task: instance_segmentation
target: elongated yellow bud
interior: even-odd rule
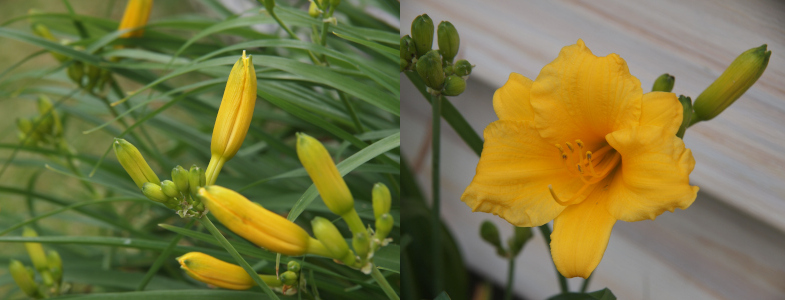
[[[150,167],[142,156],[138,149],[124,139],[115,138],[113,145],[114,151],[119,161],[125,170],[131,177],[139,188],[141,189],[145,183],[149,182],[158,185],[160,181],[156,174]]]
[[[146,25],[152,8],[153,2],[152,0],[129,0],[126,7],[125,12],[119,26],[118,30],[123,30],[141,27]],[[144,28],[123,33],[120,37],[122,38],[141,37],[144,32]]]
[[[258,246],[263,247],[271,251],[292,256],[298,256],[310,253],[330,257],[330,252],[318,241],[309,236],[307,232],[299,226],[283,217],[267,210],[236,192],[223,187],[212,185],[200,189],[198,195],[209,210],[222,224],[235,233],[245,238]]]
[[[241,290],[245,290],[255,286],[255,282],[251,277],[241,266],[225,262],[206,254],[198,252],[191,252],[177,258],[183,270],[191,277],[199,281],[226,289]],[[275,287],[282,287],[282,282],[273,275],[266,275],[258,274],[268,286]]]
[[[690,121],[693,123],[709,120],[717,116],[748,90],[758,79],[762,75],[766,68],[772,51],[767,51],[767,44],[759,47],[750,49],[739,55],[721,75],[694,100],[693,108],[697,119]]]
[[[381,183],[376,183],[372,190],[372,202],[373,210],[375,218],[379,219],[381,215],[390,211],[391,203],[391,195],[389,190],[385,184]]]
[[[296,149],[300,160],[313,182],[327,207],[334,213],[338,215],[343,215],[354,209],[354,203],[353,198],[345,182],[330,155],[323,145],[316,139],[303,133],[298,133]]]
[[[231,71],[221,103],[213,131],[211,143],[211,159],[206,171],[207,185],[213,185],[224,163],[232,158],[237,152],[245,139],[253,114],[257,92],[257,79],[251,56],[246,57],[244,50],[242,57],[236,62]]]
[[[48,268],[48,261],[45,253],[41,244],[39,243],[24,243],[29,256],[36,270],[41,274],[43,281],[46,286],[52,286],[54,282],[53,278]],[[23,237],[38,237],[37,232],[31,228],[25,227],[23,231]]]
[[[25,267],[20,261],[11,259],[9,266],[9,272],[12,276],[14,280],[19,287],[23,292],[29,296],[37,299],[41,297],[37,284],[33,280]]]

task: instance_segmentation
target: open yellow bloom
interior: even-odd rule
[[[695,164],[691,151],[675,135],[682,120],[682,107],[673,93],[653,92],[643,94],[639,80],[630,74],[625,61],[614,53],[602,58],[594,55],[579,39],[577,44],[565,47],[554,61],[545,66],[534,81],[513,72],[506,84],[495,92],[493,100],[494,109],[500,120],[490,124],[484,131],[485,142],[475,177],[462,196],[462,200],[475,211],[493,213],[520,227],[540,226],[555,219],[551,245],[553,259],[559,272],[566,277],[588,277],[601,261],[616,219],[631,222],[654,218],[667,210],[686,209],[695,199],[699,187],[690,186],[688,177]]]
[[[226,289],[241,290],[249,289],[256,285],[254,281],[246,271],[241,266],[225,262],[209,255],[198,252],[191,252],[177,258],[183,270],[191,277],[199,281]],[[282,287],[282,282],[273,275],[259,275],[268,286],[275,287]]]
[[[224,163],[232,158],[237,152],[245,139],[253,114],[257,92],[257,79],[251,56],[246,57],[244,50],[243,55],[234,65],[229,76],[214,127],[211,143],[211,159],[206,172],[207,181],[208,185],[214,183]]]
[[[121,30],[136,28],[141,27],[146,25],[152,8],[153,2],[152,0],[129,0],[126,7],[124,14],[118,29]],[[140,37],[144,34],[144,29],[139,29],[124,33],[119,37],[124,38]]]
[[[235,191],[222,187],[213,185],[199,189],[198,195],[209,210],[222,224],[235,233],[250,241],[258,246],[263,247],[271,251],[292,256],[299,256],[307,253],[330,257],[331,253],[321,242],[309,236],[307,232],[296,224],[277,214],[265,209],[260,205],[249,200]]]

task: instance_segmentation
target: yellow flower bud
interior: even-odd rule
[[[388,213],[384,213],[380,217],[376,219],[375,226],[376,224],[376,228],[375,238],[381,240],[385,239],[391,231],[394,224],[394,218]]]
[[[240,266],[228,263],[203,253],[197,252],[191,252],[177,258],[183,270],[191,277],[201,282],[217,286],[222,288],[236,290],[245,290],[255,286],[255,282],[247,272]],[[261,278],[268,286],[275,287],[282,287],[282,282],[273,275],[266,275],[258,274]]]
[[[24,243],[28,253],[34,266],[38,270],[46,270],[48,266],[47,258],[41,244],[39,243]],[[36,231],[26,226],[23,230],[23,237],[38,237]]]
[[[296,149],[300,160],[313,182],[327,207],[334,213],[338,215],[343,215],[354,209],[354,203],[353,198],[344,180],[338,170],[330,155],[323,145],[316,139],[303,133],[298,133]]]
[[[126,7],[125,12],[119,26],[118,30],[123,30],[141,27],[146,25],[152,8],[153,2],[152,0],[129,0]],[[141,37],[144,32],[144,28],[123,33],[120,37],[121,38]]]
[[[696,98],[693,107],[697,120],[693,120],[692,123],[709,120],[717,116],[749,89],[758,79],[762,75],[766,68],[772,52],[766,50],[767,46],[765,44],[759,47],[751,49],[743,53],[735,59],[725,71],[707,88]]]
[[[115,138],[113,145],[114,151],[119,161],[125,170],[131,177],[139,188],[141,189],[145,183],[150,182],[150,183],[159,184],[160,180],[144,159],[138,149],[124,139]]]
[[[11,259],[9,266],[9,272],[13,278],[16,283],[23,292],[29,296],[37,299],[41,296],[37,285],[31,277],[27,271],[25,267],[20,261]]]
[[[382,214],[390,212],[391,200],[391,195],[389,189],[382,183],[376,183],[372,190],[372,204],[375,218],[379,218]]]
[[[307,232],[296,224],[277,214],[267,210],[236,192],[223,187],[212,185],[200,189],[198,195],[207,208],[222,224],[235,233],[245,238],[258,246],[263,247],[271,251],[291,256],[299,256],[309,253],[329,257],[330,252],[318,241],[309,236]]]
[[[171,197],[169,197],[163,192],[162,187],[157,184],[147,182],[143,185],[142,189],[142,193],[148,198],[153,201],[165,204],[171,201]]]
[[[320,13],[320,11],[317,5],[314,1],[310,1],[309,9],[308,12],[309,16],[313,17],[314,18],[318,17]]]
[[[177,167],[173,168],[171,176],[173,181],[176,185],[180,192],[184,195],[188,195],[189,191],[189,172],[182,167],[183,166],[178,165]]]
[[[321,217],[316,217],[311,221],[314,234],[318,239],[329,250],[332,255],[330,257],[341,261],[347,265],[353,265],[355,261],[355,255],[349,248],[347,243],[333,223],[326,219]]]
[[[245,138],[253,115],[257,92],[257,79],[251,56],[246,57],[244,50],[242,57],[236,62],[231,71],[221,103],[213,131],[211,143],[211,159],[206,171],[207,185],[213,185],[224,163],[229,160],[237,153]]]
[[[173,181],[169,180],[165,180],[161,182],[161,189],[165,195],[171,198],[176,198],[181,196],[179,190],[177,186]]]
[[[48,267],[52,274],[54,281],[59,285],[62,281],[62,273],[63,275],[62,261],[61,256],[60,258],[59,253],[53,250],[49,250],[47,253],[47,259]]]

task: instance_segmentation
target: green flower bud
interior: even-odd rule
[[[442,60],[437,50],[431,50],[425,55],[421,56],[416,65],[416,70],[427,86],[435,90],[441,90],[444,83],[444,72],[442,66]]]
[[[366,258],[369,252],[370,248],[370,240],[369,236],[367,232],[357,232],[352,240],[352,244],[353,248],[357,255],[361,258]]]
[[[382,214],[390,212],[391,200],[391,195],[389,190],[385,184],[381,183],[376,183],[372,190],[372,202],[374,214],[375,218],[379,218]]]
[[[36,270],[47,270],[48,265],[46,256],[41,244],[39,243],[24,243],[28,253],[34,266]],[[38,237],[36,231],[29,227],[24,227],[22,237]]]
[[[310,4],[308,12],[309,16],[313,17],[314,18],[318,17],[320,14],[319,8],[318,7],[316,3],[314,1],[316,0],[312,0],[311,2],[310,0]]]
[[[300,264],[298,262],[294,261],[289,261],[287,265],[287,270],[294,272],[299,272],[301,268]]]
[[[455,96],[459,95],[464,92],[466,87],[466,83],[464,79],[456,75],[451,75],[446,78],[443,91],[444,95],[451,96]]]
[[[433,43],[434,29],[434,25],[432,19],[426,14],[418,16],[413,20],[411,27],[411,35],[414,42],[418,58],[424,55],[430,51]]]
[[[124,139],[115,138],[113,145],[114,151],[119,161],[125,170],[131,177],[135,183],[139,188],[143,187],[144,183],[153,183],[157,185],[160,181],[156,174],[150,167],[142,156],[138,149]]]
[[[501,241],[500,235],[498,229],[495,224],[487,220],[482,223],[480,230],[480,234],[483,240],[484,240],[496,248],[499,255],[502,256],[504,255],[504,250],[502,246]]]
[[[527,227],[515,227],[514,231],[514,235],[508,241],[508,245],[512,256],[517,256],[520,252],[528,240],[532,237],[532,233],[531,228]]]
[[[164,194],[169,197],[171,198],[175,198],[180,197],[180,192],[177,186],[173,181],[169,180],[165,180],[161,182],[161,188]]]
[[[91,91],[96,87],[101,75],[101,69],[96,66],[89,64],[86,65],[88,83],[86,87],[87,91]]]
[[[332,254],[332,258],[337,259],[348,265],[354,264],[355,260],[355,256],[349,249],[348,245],[343,237],[333,223],[326,219],[321,217],[315,217],[311,222],[313,230],[315,236],[328,250]]]
[[[375,234],[375,238],[379,240],[384,240],[388,236],[392,229],[394,225],[394,218],[388,213],[385,213],[375,220],[375,227],[376,231]]]
[[[670,75],[666,73],[660,76],[656,79],[652,88],[652,91],[669,92],[671,92],[674,86],[675,82],[675,77]]]
[[[20,261],[11,259],[9,266],[9,272],[12,276],[14,280],[21,290],[30,297],[36,298],[36,299],[41,297],[38,287],[27,271],[24,265]]]
[[[75,62],[71,65],[70,65],[67,71],[69,78],[80,86],[82,86],[82,78],[84,74],[84,66],[82,63],[78,61],[73,61]]]
[[[330,0],[330,3],[333,8],[333,9],[337,8],[337,7],[341,2],[341,0]]]
[[[59,285],[62,281],[62,276],[63,272],[62,261],[61,256],[60,258],[59,253],[53,250],[49,250],[47,253],[47,259],[48,267],[53,277],[54,281]]]
[[[204,172],[205,171],[194,164],[191,168],[189,174],[189,187],[192,195],[198,195],[198,189],[206,185],[206,178]]]
[[[460,39],[456,28],[448,21],[442,21],[439,25],[437,30],[439,51],[442,55],[445,61],[452,62],[454,58],[457,54],[459,49]]]
[[[285,285],[292,286],[297,284],[298,282],[298,276],[295,272],[291,271],[286,271],[280,275],[281,282]]]
[[[273,0],[259,0],[261,3],[262,1],[265,8],[268,12],[272,12],[274,10],[275,6],[275,1]]]
[[[101,69],[101,71],[99,79],[96,85],[96,87],[99,92],[102,91],[106,83],[111,81],[111,73],[109,70],[105,69]]]
[[[410,63],[417,54],[416,48],[415,47],[414,42],[410,36],[406,35],[400,39],[400,58]]]
[[[679,101],[683,107],[683,120],[677,133],[677,137],[683,138],[687,128],[692,121],[693,111],[691,100],[691,98],[683,95],[679,95]]]
[[[752,86],[764,72],[766,68],[772,51],[766,51],[767,45],[762,46],[748,50],[735,59],[725,71],[706,89],[696,98],[693,107],[696,119],[691,122],[706,121],[712,119],[718,115],[734,102]]]
[[[189,192],[189,172],[181,166],[179,164],[177,167],[173,168],[171,176],[173,181],[179,190],[183,195],[187,195]]]
[[[454,68],[455,74],[462,77],[465,76],[470,75],[473,68],[473,66],[466,60],[458,60],[455,64]]]
[[[400,59],[400,72],[407,70],[410,64],[410,62],[404,59]]]
[[[38,36],[53,42],[57,42],[57,40],[46,26],[40,23],[34,22],[31,26],[33,33]],[[69,59],[68,57],[62,54],[55,52],[49,52],[53,57],[61,63]]]
[[[44,95],[40,95],[38,99],[38,109],[39,113],[42,117],[46,116],[45,120],[51,120],[52,124],[46,126],[50,126],[53,128],[48,132],[55,136],[61,136],[63,131],[62,124],[60,120],[59,115],[53,106],[49,98]]]
[[[33,123],[29,120],[31,119],[20,118],[22,119],[17,119],[17,127],[19,131],[25,134],[34,134],[33,127]]]
[[[142,193],[148,198],[153,201],[161,203],[166,203],[170,201],[171,197],[167,196],[159,185],[152,183],[147,182],[143,185],[142,189]]]

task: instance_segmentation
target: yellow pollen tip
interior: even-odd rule
[[[587,161],[591,162],[592,158],[592,153],[591,151],[587,151],[586,156]]]
[[[567,154],[562,153],[562,159],[566,161],[568,158]]]
[[[582,167],[581,168],[580,164],[576,164],[576,166],[580,174],[584,174]]]
[[[578,140],[577,138],[576,143],[580,149],[583,149],[584,146],[582,141],[579,138]]]
[[[569,152],[574,152],[574,149],[571,143],[567,142],[565,143],[568,148],[571,151]]]

